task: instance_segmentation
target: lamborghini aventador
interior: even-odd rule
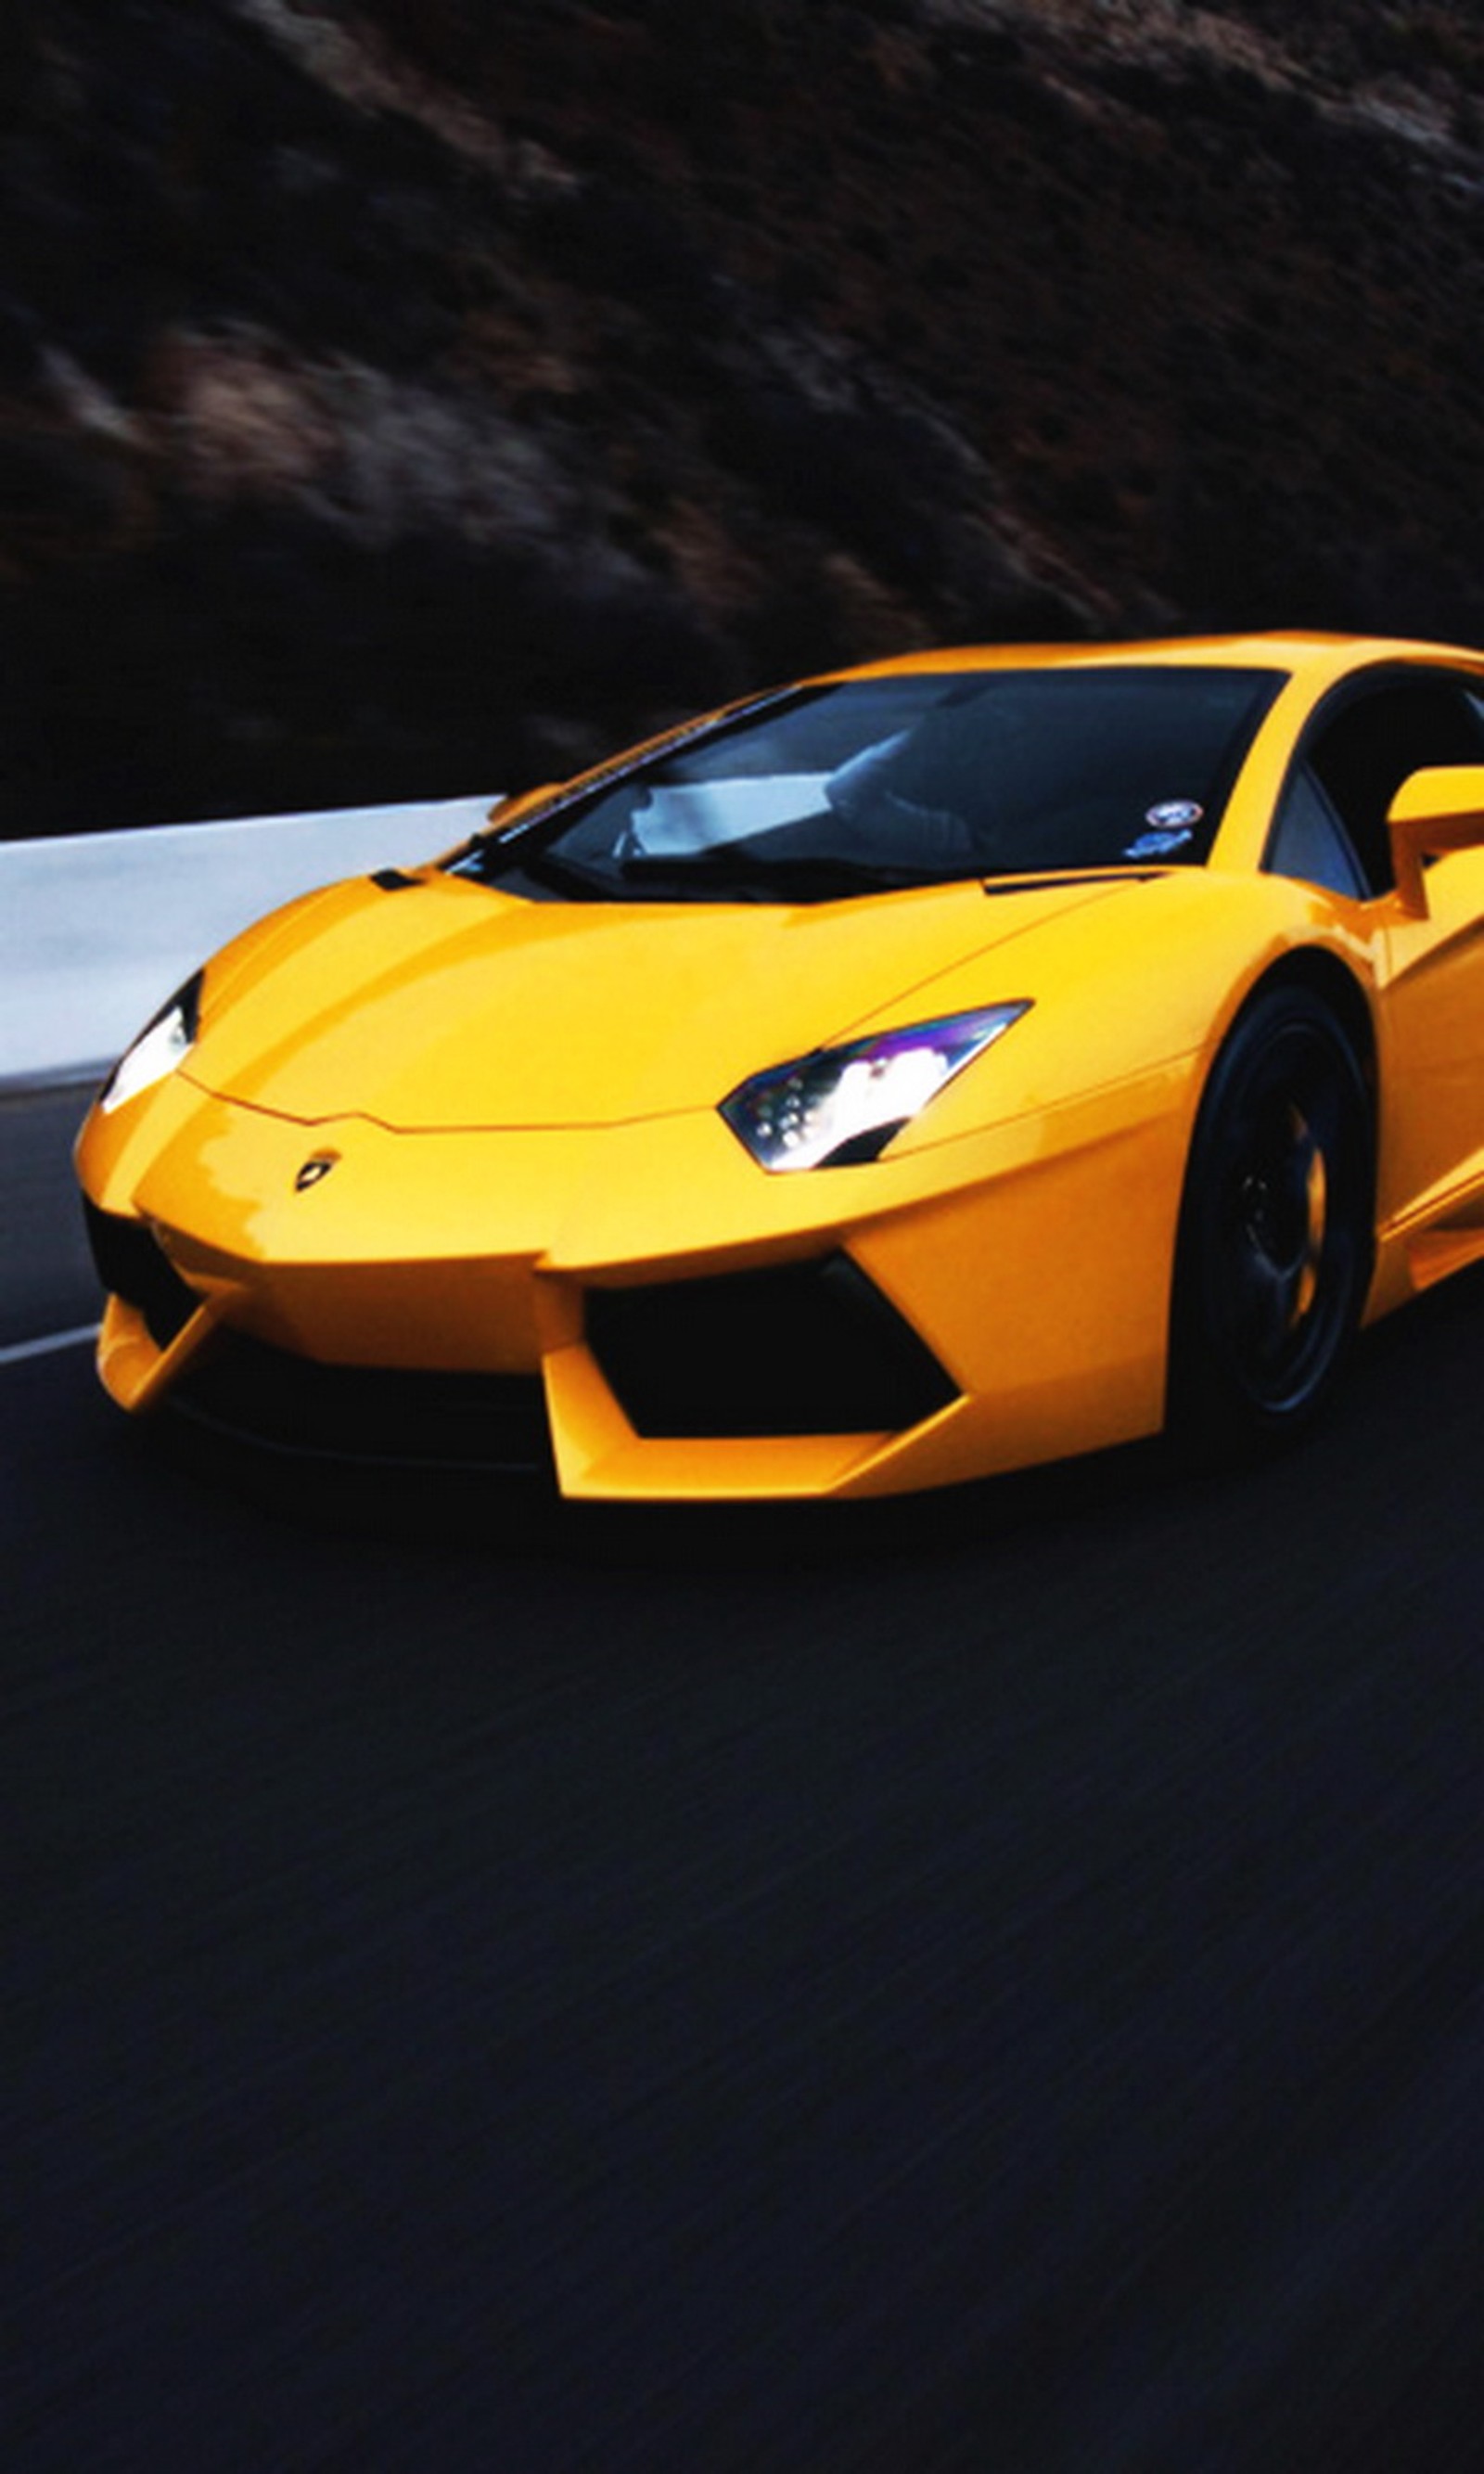
[[[1259,1447],[1303,1429],[1328,1395],[1357,1327],[1484,1251],[1484,654],[1414,643],[1277,635],[1134,644],[938,651],[814,679],[709,716],[580,777],[508,800],[456,851],[308,894],[237,937],[167,1003],[120,1061],[81,1133],[78,1168],[106,1305],[98,1365],[115,1401],[224,1428],[274,1450],[497,1468],[547,1465],[569,1494],[611,1497],[858,1496],[980,1476],[1177,1426],[1206,1447]]]

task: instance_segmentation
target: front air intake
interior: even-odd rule
[[[136,1308],[158,1348],[168,1347],[204,1302],[181,1276],[142,1221],[103,1212],[85,1196],[83,1202],[85,1228],[96,1270],[105,1290]]]
[[[590,1291],[586,1302],[587,1342],[635,1432],[648,1438],[715,1438],[897,1432],[918,1423],[957,1397],[956,1388],[933,1353],[851,1259],[839,1252],[818,1261],[760,1272],[631,1288]]]
[[[410,1467],[514,1471],[549,1471],[552,1457],[540,1376],[331,1365],[296,1356],[234,1330],[221,1329],[184,1370],[165,1403],[173,1412],[269,1452],[305,1458]]]

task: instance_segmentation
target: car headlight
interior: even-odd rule
[[[155,1015],[120,1058],[103,1090],[99,1104],[103,1112],[108,1114],[167,1076],[190,1051],[197,1037],[203,972],[199,971]]]
[[[997,1006],[864,1037],[763,1072],[744,1082],[721,1104],[720,1114],[756,1160],[768,1171],[791,1171],[874,1161],[895,1134],[924,1108],[950,1080],[1030,1010],[1026,1002]]]

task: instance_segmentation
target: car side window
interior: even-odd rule
[[[1279,806],[1265,863],[1270,871],[1308,882],[1351,898],[1364,899],[1370,890],[1350,838],[1324,788],[1307,764],[1300,764],[1291,776]]]
[[[1386,817],[1397,789],[1413,771],[1425,766],[1484,763],[1484,723],[1477,704],[1458,678],[1421,670],[1345,695],[1330,719],[1322,716],[1284,792],[1267,863],[1286,873],[1307,873],[1274,854],[1282,837],[1290,799],[1304,799],[1298,787],[1306,771],[1318,787],[1347,838],[1368,895],[1383,893],[1395,883]],[[1302,839],[1307,829],[1302,818],[1292,832]]]

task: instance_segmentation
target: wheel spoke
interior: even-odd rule
[[[1277,1107],[1260,1110],[1249,1137],[1250,1154],[1236,1180],[1231,1264],[1236,1325],[1257,1363],[1270,1370],[1279,1363],[1286,1347],[1300,1340],[1319,1294],[1327,1214],[1327,1172],[1322,1145],[1298,1102],[1279,1096]]]
[[[1232,1297],[1236,1332],[1240,1345],[1265,1366],[1275,1364],[1294,1327],[1299,1280],[1297,1272],[1277,1263],[1248,1237],[1237,1250],[1233,1265]]]

